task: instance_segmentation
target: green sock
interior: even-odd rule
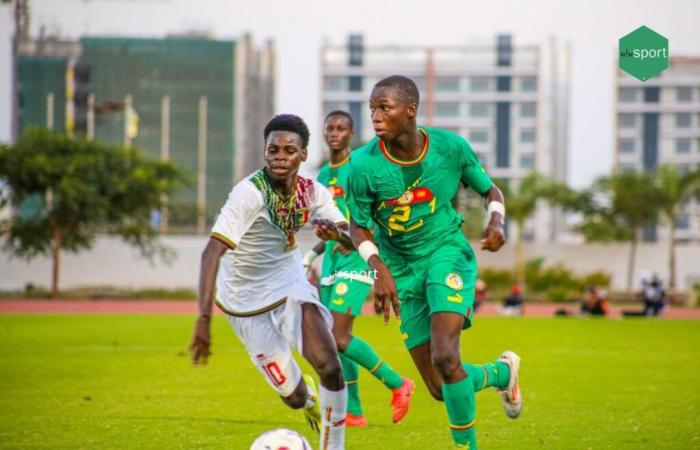
[[[468,374],[472,382],[475,392],[478,392],[484,388],[494,386],[503,389],[507,387],[510,377],[510,369],[508,365],[501,361],[497,361],[481,365],[475,365],[467,363],[463,363],[463,368]]]
[[[396,389],[404,383],[402,377],[380,358],[370,346],[360,338],[353,336],[350,340],[348,345],[345,351],[342,355],[352,360],[366,369],[381,382],[391,389]]]
[[[343,374],[347,387],[348,393],[347,408],[347,412],[355,416],[362,416],[363,414],[359,394],[359,386],[358,382],[359,374],[359,369],[358,364],[341,354],[340,359],[343,370]]]
[[[475,393],[472,382],[469,377],[452,384],[442,383],[442,393],[449,420],[451,433],[453,440],[457,445],[470,450],[477,450],[475,422],[476,410],[476,404]]]

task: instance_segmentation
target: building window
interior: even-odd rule
[[[628,103],[637,101],[637,88],[624,87],[619,89],[619,98],[620,102]]]
[[[344,77],[325,77],[325,91],[330,92],[335,92],[342,91],[346,90],[346,82],[345,84],[346,78]]]
[[[676,149],[676,153],[681,154],[686,154],[690,153],[691,149],[691,140],[688,138],[682,138],[676,140],[675,145]]]
[[[619,165],[620,172],[623,173],[635,172],[636,171],[636,167],[634,164],[630,163],[624,163]]]
[[[458,92],[460,89],[460,79],[457,77],[438,77],[437,79],[435,88],[437,92]]]
[[[481,162],[482,166],[488,166],[488,154],[481,152],[476,152],[476,155],[480,162]]]
[[[459,117],[459,103],[436,103],[436,117]]]
[[[533,143],[535,140],[535,134],[534,130],[530,129],[524,129],[520,131],[520,142],[523,143]]]
[[[523,118],[531,118],[535,117],[536,110],[536,106],[535,103],[522,103],[520,109],[520,116]]]
[[[676,98],[678,102],[692,102],[693,98],[693,91],[691,87],[680,87],[676,89]]]
[[[470,90],[474,92],[484,92],[489,91],[490,87],[490,82],[489,78],[485,77],[472,77],[470,80]]]
[[[636,127],[636,116],[635,114],[627,113],[622,113],[624,114],[620,114],[620,124],[622,128],[632,128]]]
[[[470,116],[473,117],[488,117],[489,113],[489,109],[488,104],[481,103],[477,103],[475,104],[471,104],[470,107]]]
[[[678,216],[676,225],[676,229],[679,230],[688,230],[690,227],[690,219],[689,215],[685,214],[682,214]]]
[[[526,92],[534,92],[536,89],[536,81],[534,77],[525,77],[521,79],[521,91]]]
[[[486,130],[471,130],[469,134],[469,139],[471,142],[480,143],[484,143],[488,141],[488,134]]]
[[[325,102],[324,109],[324,114],[327,114],[333,111],[340,110],[347,110],[348,108],[347,103],[343,102]]]
[[[690,128],[691,126],[691,121],[692,117],[690,113],[677,113],[676,116],[676,127],[679,128]]]
[[[534,168],[535,158],[533,154],[524,154],[520,156],[520,167],[523,169],[530,170]]]
[[[624,139],[620,139],[620,149],[621,153],[627,153],[627,154],[636,152],[635,151],[635,140],[633,139],[626,138]]]

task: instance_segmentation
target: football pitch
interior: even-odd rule
[[[300,412],[287,409],[256,371],[223,317],[215,317],[213,329],[213,357],[205,368],[191,366],[186,352],[194,317],[179,315],[46,316],[42,315],[2,315],[0,319],[0,448],[206,448],[247,450],[255,437],[264,431],[282,426],[302,432],[316,449],[318,440],[307,427]],[[510,319],[477,316],[474,328],[462,334],[462,350],[466,361],[483,362],[494,360],[504,349],[513,349],[524,358],[520,376],[526,406],[520,419],[506,419],[496,393],[489,389],[477,394],[478,409],[477,424],[481,449],[700,449],[700,321],[664,320]],[[418,382],[410,412],[402,424],[391,424],[390,393],[365,371],[360,376],[362,400],[370,427],[347,430],[347,449],[452,449],[444,407],[429,396],[400,341],[395,321],[385,327],[378,317],[365,317],[356,322],[356,334],[368,340],[391,365]]]

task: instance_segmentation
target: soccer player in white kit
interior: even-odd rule
[[[320,450],[344,449],[344,442],[347,392],[334,340],[331,333],[332,321],[330,313],[319,301],[317,291],[306,279],[300,253],[295,244],[295,233],[306,223],[311,222],[319,238],[336,240],[350,249],[354,248],[347,232],[348,224],[336,206],[328,189],[315,181],[297,175],[300,164],[306,160],[309,131],[302,119],[293,115],[277,115],[269,122],[264,129],[266,166],[235,185],[220,213],[201,258],[198,302],[199,312],[191,347],[193,363],[205,363],[210,353],[210,322],[214,295],[217,304],[227,315],[233,329],[243,343],[251,359],[271,386],[291,408],[303,410],[310,425],[320,433]],[[314,389],[312,377],[303,375],[292,355],[292,350],[299,352],[309,362],[320,378],[318,393]]]

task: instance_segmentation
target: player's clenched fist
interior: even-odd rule
[[[192,362],[194,365],[201,364],[206,364],[208,356],[211,356],[210,347],[210,328],[209,319],[205,317],[199,317],[195,324],[192,342],[188,350],[192,353]]]
[[[499,250],[505,243],[504,233],[502,225],[498,224],[490,223],[486,229],[484,233],[483,237],[480,242],[482,250],[486,250],[494,252]]]

